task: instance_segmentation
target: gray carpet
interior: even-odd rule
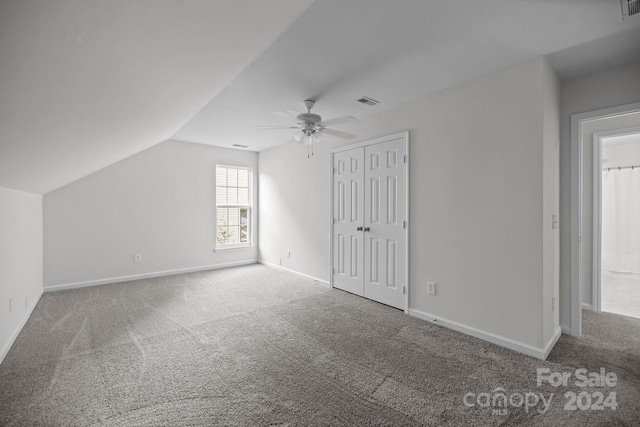
[[[491,425],[640,426],[640,320],[616,315],[584,312],[584,338],[562,337],[546,363],[405,315],[397,310],[256,265],[246,267],[182,275],[45,294],[0,368],[0,426],[127,426],[131,425],[238,426],[415,426],[419,425],[472,426]],[[573,372],[580,367],[596,373],[602,368],[617,373],[618,381],[614,387],[577,387],[573,377],[567,386],[536,385],[536,368],[548,368],[550,372]],[[565,409],[565,392],[584,392],[589,397],[616,392],[617,410]],[[499,387],[514,401],[514,406],[465,406],[464,395],[475,393],[467,402],[476,403],[482,392],[495,396]],[[555,393],[550,408],[517,406],[517,393]]]

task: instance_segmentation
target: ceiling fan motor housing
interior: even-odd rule
[[[311,109],[315,104],[315,100],[307,99],[303,103],[308,112],[302,113],[297,116],[298,123],[306,128],[305,131],[310,131],[317,124],[321,122],[321,116],[317,114],[311,113]]]
[[[297,116],[297,119],[300,124],[316,124],[320,122],[321,120],[321,116],[317,114],[312,113],[308,112],[310,113],[302,113]]]

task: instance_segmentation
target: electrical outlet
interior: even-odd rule
[[[282,265],[282,258],[279,258],[279,265]]]
[[[434,282],[427,282],[427,293],[430,295],[436,295],[436,283]]]
[[[288,250],[286,252],[286,258],[289,259],[291,258],[291,252],[292,251]]]
[[[13,309],[13,298],[10,297],[9,300],[9,312],[11,313]]]
[[[134,254],[133,261],[137,263],[137,262],[141,262],[141,254]]]

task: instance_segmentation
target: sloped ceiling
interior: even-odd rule
[[[5,0],[0,3],[0,186],[41,194],[48,192],[169,138],[224,88],[263,51],[311,4],[311,0],[108,0]]]
[[[640,60],[640,17],[622,21],[619,1],[615,0],[341,0],[318,0],[234,81],[176,134],[173,139],[229,147],[233,144],[247,145],[250,150],[260,151],[292,140],[292,129],[274,130],[256,129],[255,126],[292,126],[296,121],[282,112],[288,110],[303,111],[302,101],[309,97],[318,101],[313,110],[325,119],[347,115],[361,118],[498,70],[557,52],[548,58],[562,79]],[[380,101],[379,105],[371,107],[355,102],[364,95]]]
[[[622,20],[618,0],[315,0],[241,0],[0,0],[0,186],[43,194],[170,138],[226,147],[241,143],[256,151],[292,141],[292,130],[256,130],[255,125],[292,126],[294,120],[282,112],[286,109],[301,112],[304,98],[315,98],[318,102],[314,111],[326,119],[346,115],[361,118],[494,71],[546,55],[561,77],[567,78],[640,59],[640,19]],[[382,102],[371,108],[355,101],[365,95]]]

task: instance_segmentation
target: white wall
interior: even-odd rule
[[[543,180],[543,162],[553,161],[553,119],[547,120],[548,135],[543,130],[544,108],[557,108],[557,81],[543,59],[497,72],[340,128],[357,135],[356,142],[406,130],[410,130],[410,308],[538,348],[544,346],[543,318],[545,311],[543,297],[543,228],[550,224],[542,198],[552,183]],[[260,152],[260,259],[276,265],[282,256],[284,267],[329,281],[329,248],[330,148],[346,142],[329,138],[317,145],[315,156],[307,160],[306,148],[292,143]],[[438,282],[438,295],[432,298],[426,292],[426,280]],[[550,153],[543,153],[543,138],[548,140]],[[284,258],[286,249],[293,251],[291,259]]]
[[[0,363],[5,356],[37,302],[43,290],[43,235],[42,196],[0,187]],[[9,309],[9,298],[13,299],[11,313]]]
[[[604,169],[607,167],[611,168],[631,166],[640,166],[640,133],[623,137],[624,143],[622,144],[611,144],[612,139],[604,140],[602,150],[602,158],[609,160],[603,164]],[[620,138],[616,138],[612,140],[621,141],[622,139]],[[640,123],[640,114],[637,121]]]
[[[640,101],[640,62],[621,67],[562,82],[561,91],[561,106],[560,183],[560,323],[562,327],[571,328],[570,308],[571,268],[570,228],[571,212],[571,137],[570,133],[571,115]],[[589,245],[583,244],[584,252],[588,253],[591,249]],[[590,292],[583,292],[583,295],[588,294],[590,299]]]
[[[254,168],[254,186],[257,181],[257,153],[174,141],[167,141],[50,193],[44,195],[44,288],[81,283],[92,284],[124,279],[134,276],[188,269],[205,268],[257,260],[256,240],[251,248],[213,252],[215,237],[214,211],[215,203],[215,164],[237,165]],[[133,263],[133,253],[142,254],[142,262]]]
[[[291,143],[261,152],[259,156],[260,168],[259,182],[260,230],[260,239],[259,257],[261,261],[279,265],[279,259],[282,258],[282,267],[314,277],[328,283],[329,277],[329,199],[330,180],[328,144],[316,144],[314,157],[307,160],[307,147],[296,143]],[[290,250],[291,258],[286,257],[286,250]]]

